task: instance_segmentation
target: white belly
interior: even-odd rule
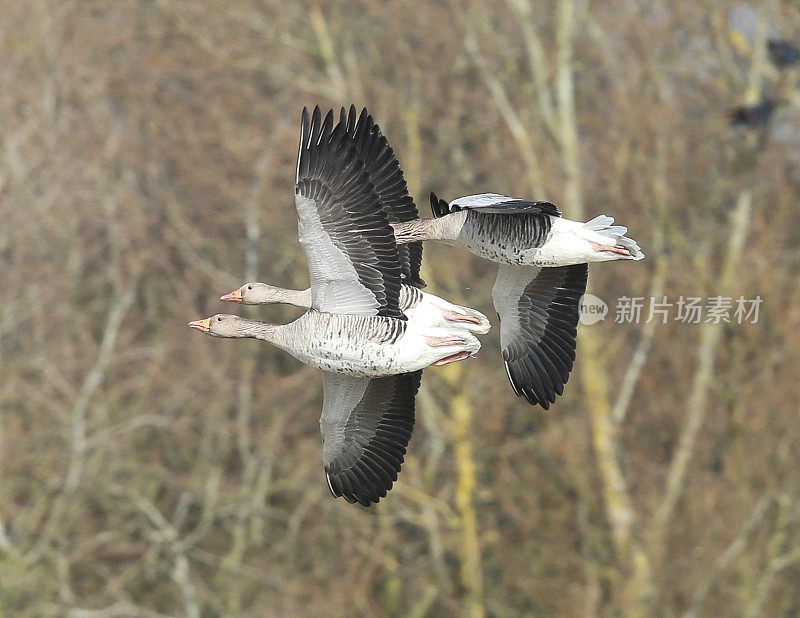
[[[537,266],[552,267],[580,264],[597,260],[597,253],[586,237],[586,232],[582,223],[560,218],[554,218],[553,225],[549,238],[541,247],[527,250],[523,252],[523,263]]]
[[[406,331],[394,344],[381,344],[352,337],[345,333],[338,337],[326,337],[315,340],[306,348],[294,351],[289,345],[285,348],[299,360],[312,366],[331,372],[363,377],[376,377],[409,372],[424,368],[441,359],[465,350],[474,355],[480,348],[480,342],[469,332],[458,328],[437,328],[423,323],[409,322]],[[454,335],[462,337],[466,340],[464,344],[431,347],[427,342],[427,337],[442,337]]]

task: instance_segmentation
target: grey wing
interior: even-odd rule
[[[298,235],[308,258],[313,308],[328,312],[383,316],[404,319],[398,307],[398,298],[401,281],[401,266],[393,232],[386,214],[381,210],[378,197],[352,141],[346,134],[343,126],[333,127],[333,113],[329,111],[323,121],[318,106],[311,117],[304,108],[298,158],[295,203],[298,217]]]
[[[357,117],[355,106],[351,105],[348,112],[342,107],[340,114],[340,124],[345,126],[346,132],[354,144],[377,194],[382,208],[391,223],[399,223],[419,219],[419,214],[417,208],[409,193],[402,170],[390,145],[365,107]],[[422,242],[414,242],[398,246],[404,283],[418,287],[425,287],[425,283],[420,277],[420,270],[422,259]]]
[[[478,194],[457,198],[449,203],[439,198],[432,192],[430,198],[433,213],[436,218],[465,209],[474,210],[486,213],[515,214],[543,214],[561,217],[561,212],[553,203],[546,201],[537,201],[525,200],[504,195],[491,193]]]
[[[517,395],[523,396],[532,404],[540,404],[545,410],[555,401],[556,395],[562,395],[575,359],[577,324],[579,317],[579,301],[585,291],[588,274],[588,264],[544,268],[501,264],[493,290],[493,301],[501,323],[500,337],[502,354],[509,379]]]
[[[384,497],[397,479],[414,424],[415,397],[421,381],[421,371],[370,379],[323,372],[324,401],[320,423],[323,440],[323,462],[330,490],[335,497],[343,497],[349,502],[368,506]]]

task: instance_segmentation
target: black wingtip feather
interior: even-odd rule
[[[321,123],[321,110],[318,105],[314,107],[311,119],[311,138],[308,145],[319,143]]]
[[[587,263],[563,267],[543,268],[528,286],[520,299],[519,317],[522,322],[520,334],[502,349],[502,353],[507,375],[515,393],[524,398],[532,405],[539,405],[546,410],[562,395],[575,359],[575,339],[579,314],[578,300],[585,291],[588,271]]]
[[[350,419],[361,418],[357,421],[359,428],[358,439],[349,442],[348,453],[343,459],[337,456],[324,467],[332,495],[366,506],[376,503],[387,494],[397,479],[414,425],[414,402],[421,380],[421,371],[373,379],[363,397],[351,414]],[[379,419],[372,435],[363,433],[370,423],[362,424],[376,413]],[[355,456],[355,461],[349,458]]]
[[[432,213],[435,218],[439,218],[454,212],[454,209],[444,200],[438,198],[434,192],[430,192],[430,201]],[[460,211],[460,208],[455,209]]]
[[[338,128],[355,147],[355,153],[364,165],[368,178],[379,198],[380,207],[392,223],[411,221],[419,218],[419,213],[413,200],[409,194],[403,172],[389,143],[365,107],[359,113],[353,103],[348,108],[340,107]],[[419,276],[422,258],[422,243],[417,242],[397,246],[401,264],[401,274],[404,283],[418,287],[424,287],[424,283]]]

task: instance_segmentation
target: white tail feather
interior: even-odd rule
[[[597,231],[603,230],[610,226],[614,223],[614,218],[609,216],[603,215],[599,215],[584,224],[583,227],[590,230]]]
[[[625,236],[628,230],[626,226],[613,225],[615,218],[604,215],[599,215],[582,225],[585,229],[593,231],[609,239],[609,245],[626,249],[631,255],[620,259],[642,260],[644,255],[637,243],[632,239]]]

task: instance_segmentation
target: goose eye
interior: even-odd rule
[[[252,290],[252,285],[248,285],[247,288],[248,290]]]
[[[217,319],[218,323],[220,321],[222,321],[222,319],[223,318],[219,317]]]

